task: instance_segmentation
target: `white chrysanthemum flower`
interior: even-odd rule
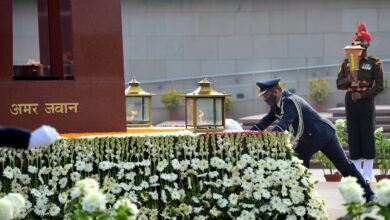
[[[18,177],[22,174],[21,171],[18,167],[14,167],[13,170],[13,176],[16,178],[20,178]]]
[[[211,216],[216,217],[217,217],[223,212],[219,211],[216,207],[213,207],[210,211]]]
[[[262,198],[262,195],[260,191],[256,191],[252,193],[254,194],[253,195],[254,199],[259,200],[263,199]]]
[[[375,136],[379,134],[377,133],[383,133],[383,127],[380,127],[376,129],[374,133],[375,135]]]
[[[377,191],[376,194],[377,198],[377,202],[382,206],[388,206],[390,203],[390,180],[388,179],[383,179],[377,183],[376,186]]]
[[[153,200],[158,200],[159,198],[157,191],[152,191],[154,192],[149,192],[149,194]]]
[[[177,159],[173,159],[171,162],[173,170],[174,169],[175,170],[179,170],[181,166],[179,161]]]
[[[171,196],[172,200],[180,200],[181,196],[180,198],[180,193],[177,189],[173,189],[175,190],[171,191]]]
[[[121,185],[117,183],[116,183],[112,184],[112,186],[110,187],[110,191],[115,194],[119,194],[122,190]]]
[[[241,178],[237,176],[235,176],[231,178],[231,181],[233,185],[240,185],[241,183]]]
[[[126,179],[131,181],[132,179],[133,181],[136,175],[136,173],[134,172],[129,172],[131,173],[127,173],[125,176]]]
[[[291,214],[287,216],[286,220],[297,220],[297,217],[295,215]]]
[[[345,177],[338,186],[338,188],[344,199],[347,203],[357,202],[359,203],[362,201],[363,197],[362,197],[364,192],[361,186],[357,183],[357,179],[354,177]]]
[[[199,163],[199,169],[203,171],[209,168],[209,165],[207,160],[201,160]]]
[[[243,160],[239,160],[238,162],[237,160],[237,167],[240,169],[244,169],[246,167],[247,163],[247,162]]]
[[[340,127],[345,127],[346,121],[345,119],[337,119],[335,122],[336,127],[342,126]]]
[[[76,160],[75,166],[77,171],[83,171],[84,170],[86,165],[84,161],[79,161],[81,160],[77,161]]]
[[[54,167],[52,170],[52,175],[55,176],[60,176],[62,173],[62,167]]]
[[[233,193],[229,195],[229,203],[232,205],[237,205],[239,197],[237,194]]]
[[[59,184],[61,189],[65,188],[67,185],[68,180],[65,176],[63,179],[62,177],[59,181]]]
[[[223,180],[223,186],[228,187],[233,186],[233,183],[231,179],[226,176],[225,176]]]
[[[70,193],[71,197],[72,200],[80,196],[82,192],[81,192],[80,188],[73,188]]]
[[[301,217],[305,215],[306,213],[306,208],[302,206],[298,206],[296,207],[292,207],[292,209],[296,215],[301,216]]]
[[[14,177],[13,173],[13,169],[11,167],[7,166],[3,171],[3,176],[4,176],[9,179],[13,179]]]
[[[152,173],[150,169],[150,167],[145,167],[144,176],[150,176],[151,172]]]
[[[148,189],[149,187],[149,183],[146,181],[142,181],[140,185],[143,189]]]
[[[159,162],[156,169],[160,172],[164,172],[163,171],[169,164],[169,163],[165,158],[164,160]]]
[[[191,166],[194,170],[198,170],[200,165],[200,160],[197,158],[195,158],[191,160]]]
[[[178,177],[177,174],[173,173],[169,174],[161,174],[160,177],[162,179],[170,182],[174,182],[177,178]]]
[[[92,191],[97,191],[99,190],[99,186],[98,182],[94,179],[88,178],[81,180],[76,183],[75,186],[79,188],[83,191],[86,189],[88,189]]]
[[[49,209],[49,215],[52,216],[56,216],[60,213],[61,209],[55,204],[51,204],[51,207]]]
[[[167,203],[167,196],[165,190],[162,190],[161,193],[161,200],[165,203]]]
[[[228,204],[228,200],[226,199],[222,198],[217,201],[217,205],[221,208],[225,208]]]
[[[114,167],[115,165],[115,164],[109,161],[103,161],[99,163],[99,169],[103,170],[104,171],[108,170]]]
[[[193,209],[192,206],[188,205],[184,203],[181,203],[179,206],[179,208],[184,214],[188,216],[189,215],[191,214]]]
[[[30,179],[29,175],[25,174],[23,174],[19,176],[20,182],[25,185],[29,185],[31,182],[31,177]],[[1,189],[1,184],[0,186],[0,191]]]
[[[182,160],[184,161],[180,162],[180,171],[183,172],[187,171],[188,167],[190,164],[191,163],[187,160]]]
[[[115,195],[110,193],[106,193],[106,199],[108,203],[114,204],[116,200],[116,196]]]
[[[153,184],[157,182],[159,178],[157,175],[152,175],[154,176],[150,176],[149,179],[149,183]]]
[[[72,181],[75,182],[79,181],[81,176],[80,173],[76,172],[72,172],[70,176]]]
[[[149,167],[151,165],[151,161],[149,160],[144,160],[139,163],[140,166]]]
[[[38,172],[38,168],[34,166],[29,165],[28,168],[28,172],[32,174],[34,174]]]
[[[93,170],[93,164],[91,163],[86,163],[84,169],[84,171],[88,172],[92,172]]]
[[[44,196],[40,197],[37,197],[36,200],[36,204],[39,206],[47,205],[48,201],[48,198]]]
[[[209,172],[208,175],[210,178],[214,178],[219,176],[219,173],[216,171],[211,171],[213,172]]]
[[[46,215],[47,210],[47,206],[45,205],[37,205],[35,206],[34,207],[34,213],[40,216],[42,216]]]
[[[138,216],[138,220],[149,220],[147,216],[144,214],[142,214]]]
[[[219,194],[215,193],[212,194],[213,199],[218,200],[222,198],[223,198],[223,196]]]
[[[121,168],[123,168],[127,170],[130,170],[135,168],[135,164],[132,162],[125,162]]]
[[[25,206],[26,205],[25,198],[21,195],[18,193],[10,193],[3,198],[11,202],[12,206],[12,210],[13,214],[14,217],[18,216],[20,212]]]
[[[61,192],[58,196],[58,199],[60,203],[65,204],[68,200],[68,193],[64,192],[62,194]]]
[[[13,206],[12,202],[6,199],[2,198],[1,200],[0,198],[0,219],[9,220],[13,218],[14,217],[13,212]]]
[[[103,193],[99,192],[92,192],[83,197],[83,198],[81,202],[82,208],[83,210],[91,212],[98,211],[102,211],[106,209],[106,205],[107,201],[106,202],[106,197]]]
[[[36,197],[38,197],[42,196],[42,193],[38,190],[34,188],[30,190],[30,193]]]

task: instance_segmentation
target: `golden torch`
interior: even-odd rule
[[[345,47],[344,50],[349,62],[349,74],[351,74],[352,78],[351,86],[354,87],[358,86],[357,79],[357,71],[358,71],[360,67],[359,66],[360,57],[364,49],[364,48],[359,45],[349,45]]]

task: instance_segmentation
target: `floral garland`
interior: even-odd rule
[[[63,138],[50,146],[24,151],[7,148],[0,148],[0,161],[3,176],[0,189],[1,193],[16,192],[22,194],[26,199],[26,206],[19,217],[65,219],[64,205],[72,198],[69,191],[79,179],[92,178],[99,182],[107,196],[108,206],[112,206],[121,197],[129,200],[140,208],[138,219],[168,219],[172,218],[191,219],[225,218],[234,219],[267,219],[271,217],[278,219],[327,219],[323,201],[315,194],[314,181],[308,171],[294,155],[289,140],[289,134],[270,132],[246,132],[201,134],[195,135],[187,131],[171,133],[143,134],[80,138]]]

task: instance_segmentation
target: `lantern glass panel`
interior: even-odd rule
[[[194,109],[194,99],[192,98],[186,98],[186,114],[187,126],[194,126],[194,121],[193,117],[194,111],[193,113]]]
[[[198,127],[207,126],[223,126],[222,119],[223,115],[222,113],[223,109],[222,102],[222,98],[198,98],[196,103],[197,105],[197,113],[196,111],[197,119],[197,125]]]
[[[127,123],[134,124],[141,124],[148,123],[149,121],[149,107],[150,103],[149,101],[149,97],[127,97],[126,100],[126,119]]]

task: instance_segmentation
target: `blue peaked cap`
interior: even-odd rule
[[[264,94],[266,92],[270,90],[279,85],[281,78],[277,77],[279,78],[277,78],[256,82],[256,85],[259,87],[260,91],[260,96]]]

